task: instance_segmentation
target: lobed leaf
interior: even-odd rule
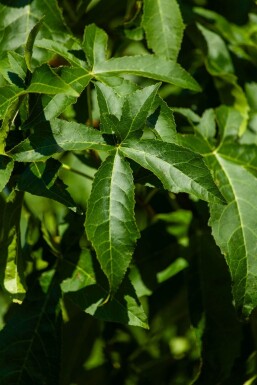
[[[136,241],[139,235],[136,225],[134,214],[134,186],[132,172],[129,165],[118,151],[117,151],[105,160],[99,169],[95,176],[90,197],[88,202],[88,206],[85,226],[88,237],[94,247],[102,269],[108,278],[111,294],[116,292],[123,279],[131,260]]]
[[[143,133],[143,129],[147,116],[148,116],[157,93],[158,88],[160,87],[160,83],[152,86],[146,87],[141,90],[138,90],[128,95],[124,102],[122,113],[119,124],[117,125],[116,132],[121,142],[132,137],[141,137]]]

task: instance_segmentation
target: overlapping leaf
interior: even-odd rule
[[[70,259],[64,259],[62,267],[62,274],[65,278],[61,285],[62,291],[84,311],[98,318],[106,321],[119,322],[126,324],[148,328],[146,316],[130,282],[127,276],[118,291],[107,303],[104,303],[109,293],[108,281],[101,271],[100,268],[87,249],[83,249],[81,253],[79,259],[76,263]]]
[[[86,221],[86,231],[96,251],[98,259],[102,268],[108,279],[111,293],[117,291],[131,260],[136,240],[139,236],[134,217],[134,187],[131,169],[129,165],[118,151],[106,159],[98,171],[95,177],[88,205]]]
[[[76,205],[68,192],[67,193],[66,187],[60,178],[58,178],[58,172],[61,166],[60,162],[54,159],[49,159],[45,162],[31,163],[20,176],[18,181],[17,188],[22,191],[26,191],[34,195],[43,196],[57,201],[63,204],[74,211],[77,211]]]
[[[175,62],[164,58],[148,54],[150,55],[144,55],[126,56],[118,58],[113,58],[103,62],[99,63],[94,67],[92,72],[97,79],[101,79],[101,76],[112,75],[132,74],[157,80],[173,84],[180,87],[189,89],[193,91],[200,91],[201,89],[197,82],[192,78],[190,74],[183,69],[180,65]]]
[[[143,140],[139,142],[131,141],[126,145],[122,146],[121,150],[126,156],[135,161],[145,168],[153,172],[160,180],[166,189],[175,192],[187,192],[207,201],[224,201],[218,189],[214,183],[210,173],[203,160],[200,156],[193,152],[177,145],[173,143],[167,143],[155,140]]]
[[[13,161],[8,157],[3,155],[0,155],[0,192],[2,191],[8,182],[10,178],[14,165]]]
[[[90,148],[107,151],[113,148],[109,145],[108,145],[100,133],[92,128],[73,122],[69,122],[59,119],[54,119],[50,122],[46,122],[40,126],[40,131],[33,134],[28,138],[19,144],[7,153],[15,160],[25,162],[37,161],[45,159],[56,153],[63,152],[61,151],[84,150]]]
[[[45,37],[61,41],[67,40],[68,37],[67,30],[63,22],[60,10],[57,5],[57,1],[54,0],[50,2],[46,0],[27,0],[22,2],[12,2],[12,4],[4,5],[7,2],[2,2],[0,5],[0,12],[1,16],[0,21],[0,34],[2,38],[0,40],[0,52],[15,50],[23,46],[26,42],[30,31],[41,17],[45,16],[40,33]]]
[[[30,289],[26,298],[22,304],[9,320],[8,325],[0,332],[0,378],[3,385],[14,383],[18,385],[32,385],[36,384],[41,385],[45,384],[56,385],[59,381],[59,374],[55,367],[59,367],[61,341],[60,334],[60,319],[58,305],[60,291],[55,280],[44,292],[45,288],[41,288],[38,284]]]
[[[191,148],[203,150],[205,162],[212,173],[215,181],[220,190],[228,203],[227,205],[219,204],[210,201],[210,209],[211,215],[210,222],[215,240],[225,257],[231,274],[233,285],[233,293],[237,309],[245,316],[248,317],[253,309],[257,305],[256,286],[256,260],[257,250],[256,231],[257,221],[255,197],[257,188],[256,171],[257,164],[256,159],[256,147],[253,145],[240,145],[235,138],[239,134],[241,118],[238,111],[222,106],[216,112],[216,116],[219,126],[219,130],[221,141],[216,149],[212,137],[204,138],[200,135],[197,136],[197,142],[195,142],[193,136],[189,135],[188,142]],[[209,114],[209,124],[214,123],[215,116]],[[216,132],[212,130],[212,136]]]

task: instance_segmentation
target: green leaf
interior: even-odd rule
[[[191,151],[172,143],[167,143],[156,140],[142,140],[139,142],[131,141],[121,147],[121,151],[128,157],[138,163],[143,167],[153,172],[160,180],[163,184],[164,188],[175,193],[182,192],[186,192],[207,201],[216,201],[220,202],[224,201],[216,186],[213,181],[212,177],[201,156]]]
[[[157,275],[157,279],[159,283],[161,283],[169,279],[185,269],[189,266],[188,261],[183,258],[179,257],[181,258],[178,258],[172,263],[164,270],[159,272]]]
[[[108,145],[103,138],[100,132],[94,129],[75,122],[70,122],[59,119],[54,119],[50,122],[46,122],[40,126],[40,132],[36,132],[8,152],[9,155],[15,160],[21,162],[27,162],[43,160],[51,156],[51,155],[65,151],[85,150],[90,148],[98,150],[108,151],[114,148],[112,146]]]
[[[67,30],[63,22],[62,16],[56,0],[52,0],[50,4],[48,0],[34,0],[32,1],[27,1],[19,2],[18,6],[13,1],[12,4],[4,5],[7,2],[1,2],[0,7],[1,20],[0,23],[0,34],[4,37],[0,42],[0,52],[15,50],[24,46],[25,45],[31,30],[35,25],[39,19],[45,16],[39,36],[40,34],[47,38],[62,41],[67,40]]]
[[[95,85],[96,90],[97,94],[97,98],[100,111],[101,114],[109,114],[114,115],[119,119],[120,119],[122,111],[123,99],[116,91],[116,89],[100,82],[96,82]]]
[[[106,75],[119,75],[124,73],[128,74],[132,74],[157,80],[173,84],[182,88],[186,88],[195,91],[201,91],[201,89],[197,82],[192,78],[190,74],[183,69],[180,65],[173,61],[153,55],[139,55],[137,56],[126,56],[118,58],[114,58],[98,64],[94,67],[92,72],[96,77]]]
[[[243,90],[237,82],[237,78],[234,74],[234,70],[232,61],[228,50],[224,42],[220,36],[215,33],[208,30],[199,24],[198,27],[203,35],[207,44],[208,52],[206,59],[206,67],[209,73],[214,77],[217,89],[219,90],[221,101],[225,104],[232,106],[240,112],[243,119],[239,128],[239,135],[241,136],[245,132],[249,116],[249,105]]]
[[[28,69],[32,72],[31,65],[32,56],[33,52],[33,48],[35,40],[40,29],[43,21],[43,18],[41,18],[34,26],[31,30],[29,34],[25,45],[24,52],[24,56],[26,64]]]
[[[23,173],[20,174],[17,185],[17,188],[22,191],[26,191],[34,195],[46,197],[57,201],[63,204],[67,207],[74,211],[78,211],[75,203],[68,192],[66,190],[66,186],[58,176],[58,172],[62,164],[57,160],[49,158],[46,162],[41,162],[33,163],[28,166]]]
[[[205,39],[208,46],[208,54],[207,61],[208,59],[208,64],[213,72],[218,74],[221,73],[234,73],[233,64],[229,52],[224,42],[220,36],[213,32],[198,24],[198,27]]]
[[[41,39],[36,41],[35,43],[35,47],[42,49],[55,55],[58,55],[64,58],[69,63],[75,67],[79,67],[84,68],[85,73],[89,74],[86,63],[85,61],[79,58],[75,55],[74,54],[78,49],[79,48],[78,44],[72,45],[71,47],[67,48],[64,44],[54,40],[43,38]],[[69,45],[71,44],[66,44]]]
[[[124,102],[121,118],[119,123],[117,126],[117,134],[120,140],[123,141],[132,137],[138,137],[142,136],[143,130],[147,116],[148,116],[155,98],[157,91],[160,86],[160,83],[152,86],[146,87],[141,90],[138,90],[128,95]]]
[[[95,64],[100,63],[106,60],[107,45],[108,37],[106,33],[102,29],[98,28],[94,23],[90,25],[86,26],[84,33],[82,45],[86,55],[88,64],[90,68],[93,68]]]
[[[119,289],[110,300],[104,303],[109,294],[108,282],[96,261],[93,259],[89,250],[85,249],[81,253],[78,262],[76,263],[70,259],[63,260],[62,270],[61,268],[62,275],[68,277],[61,283],[61,288],[66,295],[84,311],[104,321],[119,322],[123,324],[148,328],[147,319],[142,307],[130,282],[127,276],[126,276]]]
[[[0,195],[0,226],[1,230],[0,237],[0,252],[1,256],[0,269],[0,284],[3,290],[7,291],[12,297],[19,300],[23,299],[25,291],[24,267],[21,254],[20,231],[20,220],[23,198],[23,193],[13,192],[12,192],[6,197]]]
[[[52,385],[56,385],[59,381],[59,374],[55,367],[59,367],[60,360],[61,330],[59,306],[59,302],[60,290],[56,282],[52,282],[47,290],[44,286],[42,288],[37,284],[31,287],[23,303],[14,311],[9,319],[7,324],[0,334],[0,375],[2,384],[32,385],[36,384],[41,385],[47,384]]]
[[[177,134],[176,130],[176,126],[172,110],[167,104],[166,102],[159,97],[157,97],[158,103],[159,105],[157,109],[152,116],[148,118],[148,122],[152,128],[156,131],[159,138],[166,142],[174,142]]]
[[[10,85],[6,86],[0,87],[0,119],[3,119],[11,104],[16,100],[17,100],[22,91],[21,89],[14,85]]]
[[[46,64],[45,64],[40,67],[36,68],[33,73],[31,82],[29,86],[26,91],[28,92],[35,93],[54,94],[61,93],[65,93],[72,96],[78,97],[79,95],[70,85],[66,83]]]
[[[123,279],[132,257],[136,241],[139,236],[135,221],[134,212],[134,187],[132,173],[129,165],[118,151],[105,160],[96,174],[93,184],[91,194],[89,199],[85,226],[89,240],[91,241],[96,251],[97,257],[103,270],[107,277],[109,282],[111,295],[116,292]]]
[[[0,155],[0,192],[2,191],[8,182],[9,180],[14,166],[14,162],[9,157],[2,155]]]
[[[154,53],[161,56],[165,56],[170,59],[176,60],[180,49],[183,35],[184,26],[179,7],[176,0],[144,0],[144,10],[142,24],[145,31],[148,47],[152,49]]]
[[[248,171],[244,167],[225,159],[222,155],[217,152],[216,154],[207,158],[206,161],[209,167],[213,172],[215,178],[224,196],[228,202],[227,206],[214,204],[210,205],[211,218],[210,223],[216,243],[220,246],[222,252],[225,256],[231,274],[233,285],[233,294],[238,311],[247,317],[257,305],[256,282],[256,242],[257,238],[255,230],[257,225],[256,204],[256,195],[257,181],[255,177]]]
[[[8,60],[12,70],[16,74],[24,81],[26,76],[27,69],[26,62],[24,56],[20,55],[17,53],[13,51],[9,52],[8,53]]]

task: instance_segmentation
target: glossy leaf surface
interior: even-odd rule
[[[96,251],[97,256],[101,266],[108,279],[110,287],[111,294],[117,290],[123,278],[131,260],[136,240],[139,236],[134,217],[134,189],[132,176],[132,172],[129,165],[117,150],[114,154],[107,158],[98,171],[95,177],[88,205],[86,223],[86,231]]]

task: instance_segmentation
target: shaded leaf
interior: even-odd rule
[[[14,166],[14,162],[8,157],[3,155],[0,155],[0,192],[2,191],[8,182],[10,178]]]
[[[96,251],[97,257],[103,270],[107,277],[109,282],[111,295],[117,290],[123,278],[131,260],[136,241],[139,236],[135,221],[134,212],[134,187],[132,173],[129,165],[118,151],[105,160],[96,174],[93,184],[88,206],[85,226],[89,240],[91,241]]]
[[[188,272],[189,286],[189,296],[191,317],[193,325],[201,336],[201,359],[199,376],[193,384],[199,385],[224,383],[233,371],[236,360],[240,355],[242,335],[242,325],[238,319],[232,301],[230,276],[225,262],[209,232],[204,229],[191,237],[190,249],[193,255],[191,265]],[[205,251],[208,250],[208,257]]]
[[[181,45],[183,34],[184,26],[181,14],[176,0],[144,0],[144,10],[142,24],[145,31],[148,47],[152,49],[154,53],[161,56],[165,56],[170,59],[176,60]]]
[[[58,176],[58,172],[62,164],[57,160],[49,158],[46,162],[41,162],[33,163],[28,166],[23,173],[20,174],[17,185],[17,188],[22,191],[26,191],[32,194],[49,198],[57,201],[63,204],[67,207],[74,211],[78,211],[75,203],[68,192],[66,190],[66,186]]]
[[[7,153],[16,161],[26,162],[42,160],[56,153],[59,153],[65,151],[80,150],[84,150],[91,148],[99,150],[108,151],[114,147],[107,145],[99,131],[81,124],[74,122],[69,122],[59,119],[54,119],[50,122],[46,122],[40,126],[40,132],[36,132],[28,138],[16,146]]]
[[[29,34],[25,45],[24,52],[24,56],[26,64],[28,69],[32,72],[31,65],[32,56],[33,52],[33,48],[36,37],[39,31],[43,21],[43,18],[37,22],[31,30]]]
[[[82,46],[85,52],[87,59],[88,64],[92,69],[95,64],[100,63],[106,60],[107,43],[108,37],[106,33],[102,29],[98,28],[94,23],[90,25],[86,26],[84,33],[83,39]]]
[[[109,293],[109,287],[107,279],[103,274],[99,266],[93,258],[88,249],[83,249],[77,262],[67,259],[63,261],[62,274],[69,276],[62,282],[61,287],[64,293],[85,312],[105,321],[118,322],[128,325],[139,326],[144,328],[148,328],[147,319],[142,307],[137,297],[134,289],[127,276],[125,278],[119,289],[109,301],[104,303]]]
[[[59,375],[56,369],[59,365],[61,340],[60,335],[60,321],[58,305],[60,293],[59,288],[55,280],[47,289],[38,285],[31,287],[23,303],[18,308],[0,334],[0,371],[1,383],[4,385],[14,383],[18,385],[45,385],[43,384],[56,385],[59,381]]]

